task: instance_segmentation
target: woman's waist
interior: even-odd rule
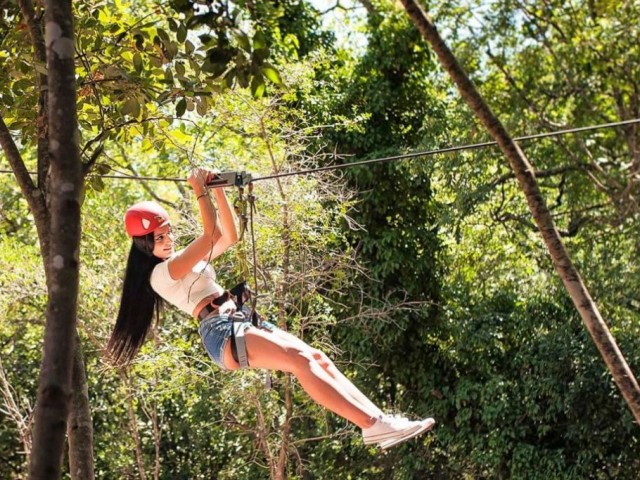
[[[230,315],[234,313],[237,308],[236,304],[226,290],[221,294],[212,294],[205,297],[200,301],[197,304],[193,311],[193,315],[196,319],[201,320],[207,316],[214,314],[219,315]]]

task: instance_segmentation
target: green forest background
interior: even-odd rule
[[[273,479],[278,471],[293,479],[636,479],[640,470],[640,431],[555,272],[517,184],[498,148],[489,147],[255,182],[256,206],[254,220],[259,306],[266,316],[328,353],[355,383],[388,411],[437,419],[433,432],[385,452],[363,444],[357,428],[316,406],[288,375],[272,374],[273,388],[266,390],[262,372],[222,373],[212,365],[200,343],[195,321],[170,308],[134,363],[127,369],[112,368],[102,354],[116,315],[129,241],[121,224],[127,206],[144,198],[160,201],[175,214],[179,243],[189,242],[199,218],[184,180],[192,166],[249,171],[254,177],[491,140],[466,107],[398,2],[384,0],[308,2],[292,0],[227,2],[91,0],[74,3],[80,146],[88,173],[82,211],[81,280],[78,329],[85,358],[94,435],[95,476],[100,479]],[[439,30],[511,134],[518,136],[640,118],[640,3],[620,0],[470,0],[425,2]],[[640,208],[640,155],[638,123],[522,142],[567,248],[633,371],[640,369]],[[0,456],[0,479],[26,478],[30,426],[41,358],[47,289],[33,219],[4,157],[0,157]],[[17,1],[0,1],[0,111],[29,169],[36,171],[37,78],[44,67],[35,58]],[[253,262],[251,234],[214,266],[227,287],[246,276],[244,261]]]

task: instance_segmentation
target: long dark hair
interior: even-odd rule
[[[155,311],[156,321],[158,323],[163,304],[162,298],[150,286],[150,276],[154,267],[164,260],[153,255],[154,241],[153,232],[141,237],[134,237],[128,259],[125,275],[120,306],[115,326],[106,348],[110,360],[116,365],[125,365],[133,359],[143,344],[150,329]]]

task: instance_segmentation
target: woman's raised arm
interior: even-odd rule
[[[214,190],[215,199],[219,209],[219,219],[212,202],[211,197],[207,190],[206,183],[216,173],[203,169],[197,169],[189,176],[188,180],[194,191],[200,211],[203,224],[203,233],[197,237],[178,255],[169,260],[169,272],[172,278],[176,279],[181,278],[185,275],[199,262],[203,260],[210,261],[218,257],[238,241],[235,220],[233,213],[223,188],[218,188]]]

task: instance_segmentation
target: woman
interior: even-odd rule
[[[219,220],[206,187],[207,182],[215,178],[215,173],[198,168],[188,178],[197,200],[203,223],[203,232],[184,249],[176,252],[168,213],[156,202],[141,202],[129,208],[125,216],[126,231],[133,241],[128,260],[119,313],[107,350],[115,363],[126,364],[137,354],[150,328],[154,314],[158,319],[164,300],[169,302],[199,321],[199,331],[209,356],[223,370],[235,370],[241,367],[234,356],[233,328],[237,321],[236,305],[229,295],[216,281],[216,275],[209,262],[219,256],[238,241],[234,216],[223,188],[214,189],[213,193],[219,212]],[[360,427],[365,444],[378,444],[383,450],[431,429],[435,420],[411,421],[403,417],[384,414],[342,374],[325,354],[311,347],[301,340],[265,321],[259,320],[256,327],[248,321],[241,322],[235,331],[243,338],[249,367],[288,372],[296,376],[303,389],[318,403]]]

